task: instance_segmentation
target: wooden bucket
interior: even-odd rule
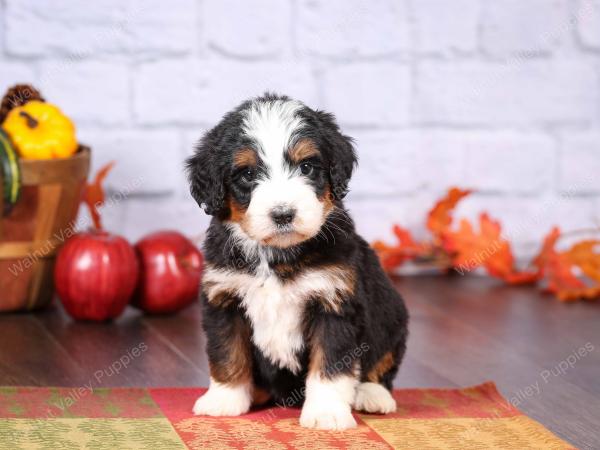
[[[72,157],[48,160],[20,160],[22,183],[21,196],[11,212],[7,216],[0,219],[0,312],[6,311],[30,310],[42,307],[51,302],[54,293],[53,282],[53,270],[56,253],[64,241],[75,232],[74,227],[85,184],[88,176],[90,161],[90,149],[83,147]],[[0,214],[2,210],[1,182],[0,184]]]

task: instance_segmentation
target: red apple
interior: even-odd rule
[[[135,288],[139,270],[135,252],[129,243],[123,238],[104,231],[93,230],[88,232],[80,233],[69,239],[61,249],[56,262],[54,277],[57,292],[67,312],[76,319],[100,321],[114,318],[121,314],[129,301]]]
[[[202,255],[193,243],[179,232],[173,231],[161,231],[149,235],[138,242],[135,247],[141,266],[141,274],[134,296],[133,305],[149,313],[172,313],[185,307],[197,299],[199,291],[203,261]]]

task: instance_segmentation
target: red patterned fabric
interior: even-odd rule
[[[198,388],[117,388],[112,389],[0,387],[0,448],[27,448],[186,449],[333,449],[340,448],[362,450],[398,448],[407,449],[461,449],[465,448],[532,449],[569,449],[573,447],[555,436],[538,423],[528,418],[502,398],[491,382],[478,386],[462,389],[416,389],[394,391],[399,408],[395,413],[384,415],[355,414],[358,424],[357,428],[341,432],[309,430],[298,426],[300,409],[273,407],[253,410],[244,416],[219,418],[194,416],[191,412],[194,401],[206,390]]]

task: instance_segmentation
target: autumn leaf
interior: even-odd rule
[[[567,257],[571,263],[580,268],[584,275],[597,282],[600,282],[600,253],[594,251],[600,247],[600,241],[596,240],[584,240],[576,244],[564,254]]]
[[[590,286],[581,288],[560,290],[556,292],[556,296],[562,301],[568,302],[582,299],[587,300],[594,300],[600,297],[600,286]]]
[[[415,241],[411,235],[410,231],[398,225],[394,225],[393,232],[397,239],[397,244],[392,246],[388,245],[381,241],[376,241],[372,245],[379,257],[383,267],[388,273],[400,266],[406,261],[414,258],[423,252],[422,245]]]
[[[556,253],[555,248],[556,243],[561,235],[561,230],[557,227],[553,227],[549,233],[544,239],[542,247],[540,251],[533,261],[533,265],[543,274],[545,266],[547,265],[550,259]]]
[[[448,253],[452,255],[452,262],[455,267],[467,272],[471,271],[485,264],[505,244],[500,236],[500,228],[498,223],[491,220],[487,214],[484,213],[480,215],[480,231],[476,231],[470,221],[466,219],[461,220],[458,227],[455,231],[447,230],[443,232],[443,247]],[[507,255],[503,251],[502,258]]]
[[[547,282],[546,291],[553,293],[562,301],[572,301],[580,299],[593,299],[600,296],[600,286],[588,285],[574,273],[577,267],[589,278],[597,282],[600,281],[600,254],[594,251],[600,242],[596,240],[587,240],[573,245],[569,250],[562,252],[556,251],[556,244],[561,235],[560,230],[555,226],[544,240],[544,243],[540,252],[533,262]]]
[[[452,257],[453,265],[459,273],[469,272],[479,267],[484,267],[490,275],[502,279],[511,284],[531,283],[538,279],[538,272],[521,272],[516,270],[514,258],[510,244],[502,235],[501,227],[498,221],[492,220],[487,213],[482,213],[479,218],[479,231],[476,231],[467,219],[462,219],[456,231],[448,230],[442,233],[442,244],[444,248]]]
[[[83,200],[90,212],[94,225],[95,229],[102,229],[102,223],[100,214],[98,208],[104,204],[105,198],[104,190],[102,185],[106,177],[115,164],[114,161],[105,165],[97,172],[93,182],[86,184],[83,195]]]
[[[409,231],[399,226],[394,226],[394,233],[398,242],[394,245],[388,245],[378,240],[372,245],[380,257],[384,270],[391,271],[409,260],[431,263],[444,270],[454,267],[459,273],[463,274],[480,267],[485,268],[489,275],[499,278],[510,284],[533,283],[543,279],[546,285],[545,289],[564,301],[571,301],[579,299],[594,299],[600,297],[600,240],[587,240],[574,244],[569,250],[561,252],[556,250],[556,244],[562,236],[561,230],[555,226],[545,238],[539,253],[533,260],[527,270],[518,270],[510,243],[503,237],[500,223],[490,218],[487,213],[481,213],[476,228],[468,219],[463,219],[453,228],[453,211],[460,200],[473,191],[456,188],[451,188],[443,199],[439,200],[430,211],[427,217],[427,227],[433,236],[431,240],[420,242],[415,241]]]
[[[470,190],[464,190],[457,188],[451,188],[445,197],[437,202],[428,214],[427,223],[427,227],[433,235],[437,238],[451,226],[452,222],[452,214],[453,210],[461,199],[473,192]]]

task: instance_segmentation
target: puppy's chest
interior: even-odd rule
[[[293,372],[298,372],[300,368],[298,356],[304,347],[303,326],[303,320],[306,303],[306,294],[298,290],[292,290],[290,285],[282,282],[276,275],[270,274],[266,276],[257,276],[253,282],[249,284],[245,294],[241,299],[241,304],[252,326],[252,338],[254,343],[271,362],[281,368],[287,368]]]
[[[352,274],[342,267],[323,267],[306,270],[292,278],[282,277],[264,265],[253,274],[208,266],[204,276],[203,287],[209,302],[216,306],[227,303],[232,298],[238,299],[252,327],[252,338],[255,345],[273,364],[281,368],[287,368],[296,373],[300,370],[299,356],[305,345],[304,335],[305,321],[305,311],[308,304],[313,299],[320,302],[325,309],[333,312],[338,311],[343,298],[352,291]]]

